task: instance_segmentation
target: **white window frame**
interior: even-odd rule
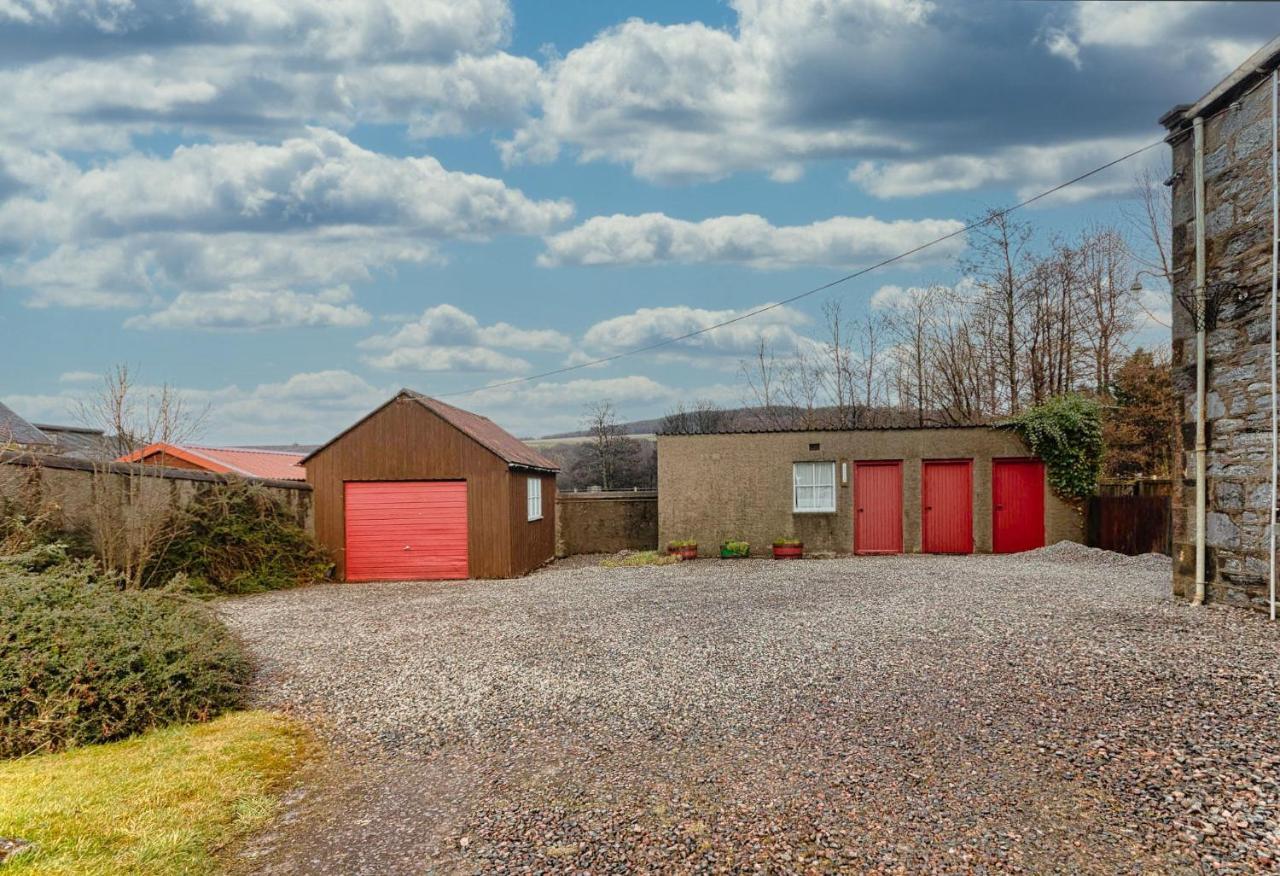
[[[531,522],[543,519],[541,477],[531,476],[527,478],[526,497],[527,520]]]
[[[793,463],[793,513],[836,513],[837,496],[835,466],[835,461],[806,461]],[[829,503],[820,504],[823,489],[829,490]],[[810,475],[803,479],[809,482],[801,484],[803,471]]]

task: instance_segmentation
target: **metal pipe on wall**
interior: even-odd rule
[[[1195,257],[1195,287],[1194,291],[1196,334],[1196,413],[1195,436],[1195,593],[1192,605],[1203,604],[1205,597],[1206,508],[1206,365],[1205,226],[1204,147],[1203,119],[1198,116],[1193,121],[1194,147]]]

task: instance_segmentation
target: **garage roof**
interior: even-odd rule
[[[119,458],[119,462],[141,462],[156,454],[164,454],[215,473],[231,473],[249,477],[282,480],[305,480],[305,471],[300,464],[302,454],[237,448],[227,448],[157,442]]]
[[[382,408],[400,398],[406,398],[414,400],[503,460],[510,466],[553,472],[560,470],[556,462],[534,450],[486,417],[453,406],[415,391],[405,388],[385,404],[380,406],[337,436],[314,450],[300,461],[304,463],[338,440]]]

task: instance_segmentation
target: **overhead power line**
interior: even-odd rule
[[[595,359],[542,372],[457,391],[438,394],[437,397],[454,397],[537,381],[660,349],[737,323],[830,289],[907,258],[997,220],[1122,163],[1164,143],[1164,138],[1152,142],[1039,193],[1014,205],[991,213],[954,231],[887,258],[854,272],[781,300],[749,310],[731,318],[672,337]]]

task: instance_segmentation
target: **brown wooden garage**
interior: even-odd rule
[[[520,576],[554,558],[556,465],[486,418],[406,389],[302,460],[312,492],[316,539],[335,558],[337,578],[350,581],[500,578]]]

